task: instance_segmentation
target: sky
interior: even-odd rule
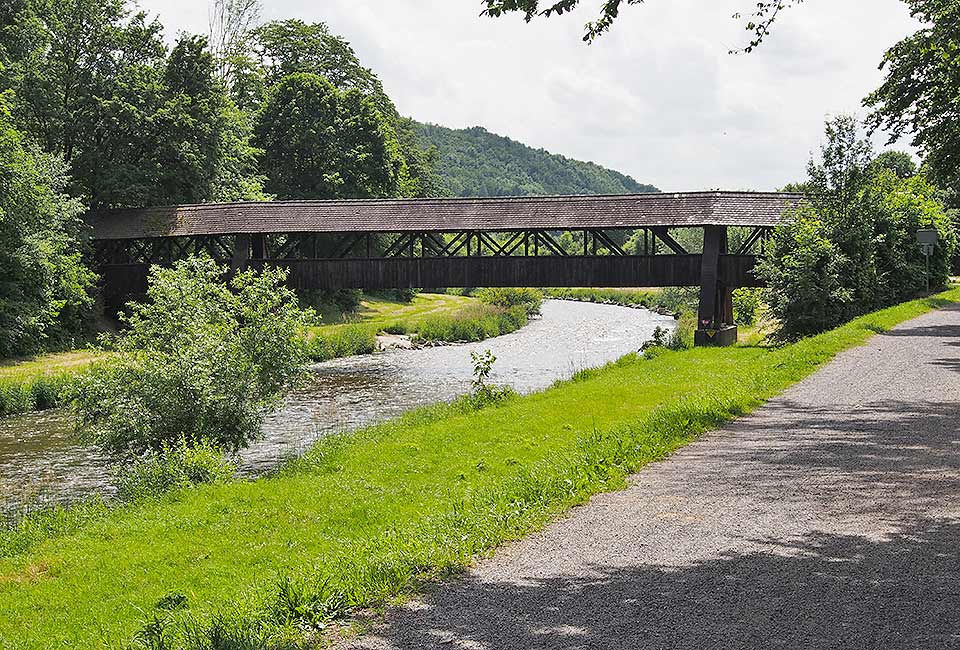
[[[365,65],[376,71],[401,113],[419,120],[459,128],[477,125],[535,147],[610,167],[667,191],[715,189],[771,190],[804,177],[806,162],[821,144],[824,119],[845,112],[866,116],[861,100],[883,80],[879,65],[887,48],[919,27],[900,0],[810,0],[782,15],[767,43],[750,55],[729,55],[729,50],[746,45],[745,19],[733,19],[734,12],[748,13],[757,0],[654,0],[624,9],[613,30],[590,46],[582,42],[583,25],[596,15],[602,0],[583,0],[576,13],[525,24],[519,15],[495,19],[480,16],[481,0],[271,0],[264,2],[263,20],[298,18],[311,22],[321,21],[350,42]],[[206,0],[139,0],[140,8],[161,19],[170,40],[180,31],[207,33],[208,11]],[[874,135],[878,150],[887,142],[883,134]]]

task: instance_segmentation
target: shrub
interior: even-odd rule
[[[791,340],[823,331],[859,315],[910,298],[925,289],[925,261],[915,237],[918,229],[936,229],[940,240],[930,261],[930,287],[943,287],[949,277],[950,261],[956,248],[956,235],[937,189],[922,175],[902,178],[884,164],[873,164],[869,141],[860,138],[857,120],[842,116],[828,123],[821,160],[809,162],[809,200],[775,230],[773,242],[757,272],[768,285],[769,309],[780,325],[775,338]]]
[[[778,338],[788,340],[812,334],[842,323],[849,312],[848,305],[853,299],[850,291],[841,280],[842,255],[831,241],[826,227],[809,205],[805,205],[774,230],[766,256],[759,264],[758,275],[768,283],[767,297],[771,312],[779,321]]]
[[[184,439],[173,445],[164,444],[160,451],[150,451],[131,465],[118,471],[115,478],[118,499],[128,502],[157,497],[170,491],[200,484],[226,482],[234,478],[236,468],[234,464],[226,460],[220,450],[205,441],[192,446]]]
[[[61,406],[64,401],[64,395],[68,393],[73,378],[69,373],[54,374],[0,379],[0,416],[54,408]]]
[[[422,341],[439,341],[452,342],[463,341],[474,342],[512,332],[525,325],[528,321],[526,307],[518,306],[508,309],[486,304],[477,304],[465,308],[451,315],[439,315],[424,319],[417,328],[416,339]]]
[[[481,302],[503,308],[508,310],[515,307],[523,307],[528,315],[540,315],[542,303],[544,297],[542,292],[536,289],[526,288],[485,288],[476,292],[476,296]]]
[[[755,288],[741,288],[733,291],[733,304],[734,320],[739,325],[749,326],[756,323],[761,302],[762,290]]]
[[[341,357],[372,353],[376,350],[377,340],[377,331],[375,327],[360,325],[346,325],[328,333],[320,333],[307,340],[307,354],[313,361],[324,361]]]
[[[127,327],[115,342],[116,352],[81,374],[72,395],[78,430],[86,438],[116,452],[159,450],[183,440],[190,446],[206,442],[230,452],[245,446],[260,433],[261,420],[302,373],[307,356],[301,332],[313,320],[312,313],[301,310],[292,291],[284,287],[286,271],[269,268],[261,272],[251,270],[239,272],[226,281],[228,270],[209,259],[189,258],[168,269],[152,267],[149,278],[148,303],[131,305],[129,314],[122,317]]]

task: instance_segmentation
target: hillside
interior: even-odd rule
[[[659,191],[653,186],[639,183],[631,177],[595,164],[571,159],[528,146],[505,137],[494,134],[481,127],[458,130],[435,125],[417,123],[416,128],[424,146],[435,145],[439,154],[437,173],[450,193],[455,196],[498,196],[576,194],[609,194],[652,192]]]

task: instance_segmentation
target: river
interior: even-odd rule
[[[545,301],[542,316],[517,332],[477,343],[408,350],[393,350],[377,354],[339,359],[315,365],[306,384],[285,399],[281,408],[265,419],[262,439],[240,454],[241,473],[250,476],[261,473],[302,452],[319,438],[388,419],[412,408],[455,398],[469,391],[472,377],[471,351],[491,350],[497,358],[490,380],[524,393],[539,390],[582,369],[602,365],[639,348],[657,326],[673,329],[674,319],[645,310],[577,302]],[[93,493],[111,493],[110,459],[93,447],[76,444],[66,412],[50,411],[0,419],[0,509],[9,514],[27,504],[65,502]]]

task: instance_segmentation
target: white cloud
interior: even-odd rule
[[[582,26],[597,10],[600,0],[587,0],[574,15],[526,24],[516,16],[495,20],[480,17],[480,0],[274,0],[265,4],[265,19],[296,17],[309,21],[323,21],[353,44],[364,63],[376,71],[401,111],[420,120],[458,127],[478,125],[537,147],[603,164],[670,191],[716,187],[770,189],[803,177],[807,156],[819,145],[824,117],[844,112],[864,113],[860,102],[883,78],[877,68],[885,49],[917,27],[900,0],[811,0],[783,15],[769,41],[752,55],[732,56],[727,51],[744,44],[743,22],[730,18],[736,10],[749,11],[752,0],[670,0],[624,9],[614,30],[590,47],[581,42]],[[142,8],[160,17],[169,31],[206,31],[207,15],[203,0],[139,0]]]

